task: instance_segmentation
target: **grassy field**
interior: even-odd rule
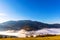
[[[28,38],[0,38],[0,40],[60,40],[60,36],[51,36],[53,37],[49,36],[51,37],[40,37],[32,38],[34,37]]]

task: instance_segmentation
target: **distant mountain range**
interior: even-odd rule
[[[60,24],[49,24],[36,21],[26,20],[21,20],[19,21],[8,21],[0,24],[0,30],[17,30],[24,29],[28,31],[35,30],[37,30],[45,28],[60,28]]]

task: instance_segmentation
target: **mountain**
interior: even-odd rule
[[[36,21],[26,20],[21,20],[19,21],[8,21],[1,24],[0,25],[0,30],[17,30],[24,29],[28,31],[37,30],[45,28],[60,28],[60,24],[49,24]]]
[[[53,25],[58,27],[56,28],[60,28],[60,24],[54,24]]]

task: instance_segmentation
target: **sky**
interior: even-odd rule
[[[7,21],[14,20],[30,20],[37,21],[45,23],[60,23],[60,0],[0,0],[0,23]]]

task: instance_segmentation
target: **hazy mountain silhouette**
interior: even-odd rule
[[[24,29],[29,31],[30,30],[36,30],[46,28],[60,28],[60,24],[49,24],[36,21],[26,20],[22,20],[18,21],[8,21],[1,24],[0,25],[0,30],[17,30]]]

